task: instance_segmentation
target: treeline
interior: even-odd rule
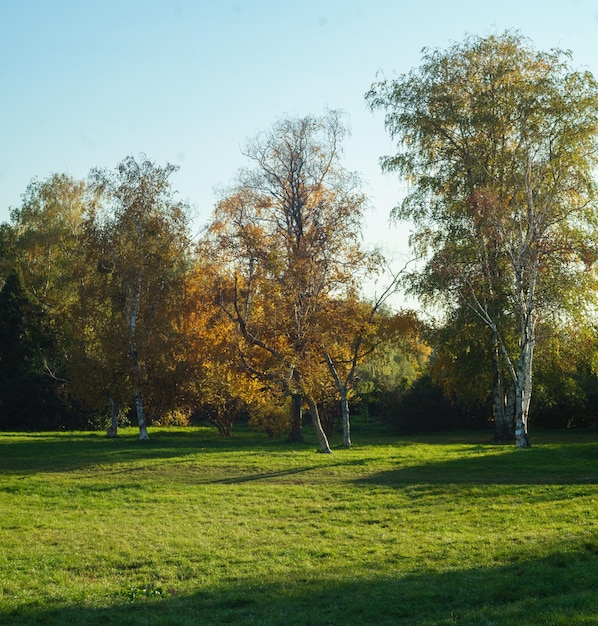
[[[198,240],[190,233],[189,207],[178,199],[170,181],[176,167],[128,157],[112,170],[94,169],[83,182],[62,174],[31,183],[0,234],[0,429],[104,428],[115,437],[120,424],[136,421],[145,440],[149,423],[182,424],[208,419],[226,436],[240,418],[274,435],[300,440],[305,415],[309,415],[323,452],[330,452],[329,436],[339,428],[345,446],[351,446],[351,414],[390,421],[404,431],[495,426],[495,439],[529,446],[528,419],[545,426],[588,426],[597,424],[596,336],[593,313],[595,297],[596,217],[594,172],[598,131],[598,90],[592,76],[570,70],[563,52],[537,53],[520,36],[507,33],[501,37],[471,38],[444,51],[426,51],[420,68],[393,81],[374,84],[366,97],[373,109],[385,109],[387,130],[398,140],[398,154],[384,159],[384,167],[408,178],[413,184],[394,217],[412,220],[414,262],[389,275],[384,257],[363,247],[360,230],[367,201],[357,176],[343,168],[341,156],[347,129],[338,111],[318,117],[282,119],[246,144],[247,165],[222,195]],[[399,289],[406,289],[438,313],[434,321],[410,311],[392,311],[386,302]],[[362,285],[378,275],[381,286],[377,298],[366,298]]]
[[[31,184],[1,232],[3,285],[0,294],[1,428],[10,429],[105,427],[113,437],[123,420],[138,422],[141,438],[147,438],[148,423],[181,424],[208,419],[225,435],[230,435],[235,421],[243,417],[270,433],[302,438],[302,412],[307,409],[324,451],[329,451],[328,437],[335,427],[343,427],[345,445],[350,445],[349,407],[356,397],[356,383],[368,356],[383,344],[409,365],[406,376],[413,378],[426,359],[417,318],[412,312],[390,312],[383,303],[397,286],[393,278],[377,301],[369,303],[361,292],[361,282],[384,268],[382,256],[361,249],[361,219],[366,200],[353,176],[340,165],[340,147],[346,130],[338,113],[330,112],[323,117],[283,120],[248,145],[247,154],[254,167],[240,173],[237,181],[225,193],[197,242],[189,230],[189,207],[178,200],[169,180],[176,168],[129,156],[113,170],[94,169],[84,182],[60,174]]]

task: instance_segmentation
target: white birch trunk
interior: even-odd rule
[[[142,270],[137,270],[134,292],[131,297],[132,302],[130,309],[126,312],[129,331],[129,349],[133,378],[136,382],[136,388],[134,397],[140,435],[139,439],[146,442],[149,438],[147,431],[141,386],[141,368],[139,362],[136,339],[137,321],[140,306],[142,275]]]
[[[320,452],[328,454],[332,453],[328,440],[322,426],[317,406],[315,401],[311,395],[307,393],[306,399],[310,408],[310,412],[312,417],[312,421],[317,434],[320,445]]]
[[[530,349],[529,343],[526,338],[530,338],[533,346],[534,332],[533,324],[528,332],[523,332],[521,340],[522,344],[516,369],[500,336],[498,334],[500,348],[512,378],[513,384],[512,399],[507,394],[506,414],[510,417],[511,413],[510,406],[513,402],[513,409],[515,429],[515,447],[525,448],[532,447],[528,437],[527,424],[528,413],[531,397],[531,374],[533,349]],[[527,328],[527,324],[522,324],[522,328]]]
[[[532,390],[532,377],[533,357],[535,337],[535,329],[532,315],[530,313],[524,321],[522,343],[517,378],[516,400],[515,411],[515,438],[516,446],[520,448],[527,448],[531,446],[528,434],[528,419]]]
[[[334,380],[340,396],[342,422],[343,430],[343,443],[344,447],[349,448],[352,446],[350,429],[350,415],[348,399],[348,389],[349,385],[348,380],[344,385],[341,380],[333,361],[328,352],[323,352],[328,365],[329,370]],[[354,367],[349,375],[349,381],[352,376]]]
[[[141,389],[137,389],[135,395],[135,403],[140,435],[139,439],[142,441],[146,441],[150,439],[149,438],[147,431],[143,402]]]

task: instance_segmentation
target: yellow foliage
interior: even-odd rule
[[[265,432],[272,437],[279,437],[288,433],[290,428],[290,398],[283,402],[277,402],[273,399],[265,402],[257,403],[253,403],[250,407],[249,411],[250,417],[249,423],[252,428]]]
[[[163,414],[155,423],[160,426],[186,427],[190,425],[190,416],[189,412],[181,409],[174,409]]]

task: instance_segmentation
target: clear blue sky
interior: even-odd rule
[[[518,28],[539,49],[558,47],[572,49],[574,66],[586,66],[598,77],[598,2],[594,0],[419,0],[150,0],[0,0],[0,222],[8,219],[8,208],[16,205],[30,180],[63,171],[82,179],[92,166],[113,167],[126,156],[144,154],[161,164],[172,162],[181,166],[173,185],[196,209],[198,226],[208,218],[215,200],[214,187],[231,182],[238,168],[244,164],[240,149],[246,140],[284,115],[321,114],[326,107],[346,110],[353,134],[345,146],[345,167],[362,172],[373,207],[367,218],[365,241],[404,251],[405,227],[388,226],[388,214],[400,196],[399,181],[379,173],[378,158],[393,149],[383,127],[382,114],[370,114],[362,97],[380,71],[389,78],[419,65],[421,47],[443,48],[467,34],[485,35]]]

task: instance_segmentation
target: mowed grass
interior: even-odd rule
[[[317,454],[315,440],[295,446],[244,430],[224,441],[212,429],[152,430],[148,444],[137,442],[134,430],[123,431],[115,441],[96,433],[0,434],[0,624],[159,624],[328,625],[398,624],[555,625],[598,624],[598,433],[532,433],[534,446],[530,451],[491,445],[489,433],[438,435],[415,438],[370,433],[366,427],[354,429],[355,446],[348,451],[337,447],[332,455]]]

